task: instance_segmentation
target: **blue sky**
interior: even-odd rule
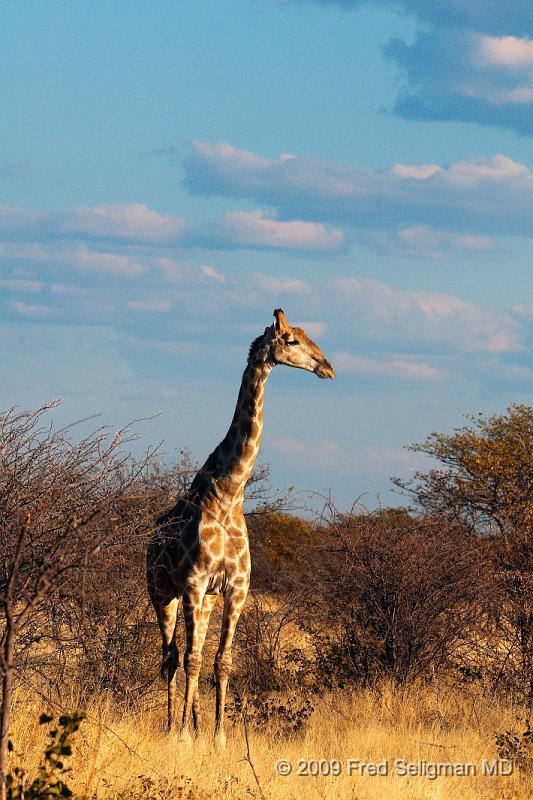
[[[390,490],[389,475],[408,476],[418,463],[403,445],[462,423],[464,413],[501,412],[512,402],[530,402],[532,383],[533,278],[531,273],[533,206],[533,11],[515,1],[449,0],[445,16],[437,0],[334,0],[114,1],[29,3],[6,3],[0,39],[2,113],[0,121],[0,333],[3,343],[2,406],[34,407],[61,394],[58,425],[98,412],[113,427],[142,416],[140,448],[162,441],[168,457],[184,446],[202,460],[224,435],[231,416],[249,343],[270,322],[273,308],[283,307],[289,320],[305,326],[336,367],[336,381],[324,383],[301,371],[278,368],[269,379],[261,460],[271,464],[273,485],[329,493],[344,507],[360,495],[369,506],[398,502]]]

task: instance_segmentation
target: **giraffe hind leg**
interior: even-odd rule
[[[176,623],[178,607],[178,600],[174,597],[167,605],[154,605],[162,637],[162,651],[161,676],[167,683],[167,729],[171,730],[174,718],[175,694],[175,676],[179,663],[179,653],[176,642]]]

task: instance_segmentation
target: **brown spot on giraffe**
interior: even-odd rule
[[[198,681],[202,658],[202,652],[211,612],[218,595],[223,594],[224,606],[219,647],[215,658],[216,706],[215,738],[224,742],[224,713],[227,682],[232,663],[231,650],[235,628],[246,599],[250,578],[250,559],[247,530],[242,508],[244,487],[251,473],[257,454],[262,431],[263,398],[266,381],[273,367],[280,364],[313,372],[321,378],[334,378],[333,369],[318,347],[300,327],[290,327],[282,310],[278,309],[273,313],[277,321],[251,344],[234,414],[228,433],[208,458],[193,480],[186,496],[158,520],[147,552],[147,577],[148,591],[156,613],[162,637],[162,673],[167,679],[168,707],[167,720],[169,731],[173,723],[175,688],[175,673],[179,663],[176,635],[178,600],[182,600],[186,634],[184,661],[186,680],[181,729],[182,737],[188,736],[191,715],[195,732],[199,730],[199,704]]]

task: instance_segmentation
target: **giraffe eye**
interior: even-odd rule
[[[294,339],[286,342],[289,346],[295,346],[299,344],[300,343],[299,340]]]

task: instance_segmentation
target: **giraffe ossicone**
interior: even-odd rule
[[[263,395],[267,378],[275,365],[283,365],[307,370],[322,378],[334,378],[334,370],[319,348],[300,327],[290,327],[281,308],[274,312],[275,321],[251,344],[232,421],[228,432],[197,473],[185,497],[179,499],[171,510],[158,519],[147,552],[147,584],[162,636],[162,676],[166,678],[168,695],[167,718],[168,730],[173,726],[175,690],[175,675],[179,662],[176,634],[178,603],[182,600],[186,637],[184,665],[186,679],[181,728],[182,739],[188,737],[191,716],[195,733],[200,729],[198,684],[203,648],[211,612],[219,594],[223,594],[224,602],[220,641],[215,660],[216,698],[215,739],[225,742],[224,723],[226,689],[232,663],[231,650],[236,625],[247,596],[250,579],[250,559],[248,537],[243,511],[243,493],[257,456],[262,430]]]

